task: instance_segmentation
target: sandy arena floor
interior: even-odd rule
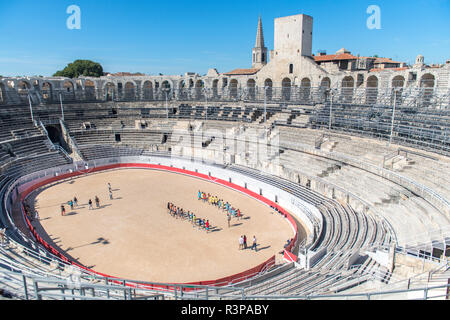
[[[293,237],[293,230],[287,221],[265,205],[245,195],[222,186],[199,179],[179,174],[153,170],[137,169],[123,169],[93,174],[55,185],[29,197],[29,204],[34,200],[40,216],[39,232],[44,239],[81,264],[96,271],[117,277],[145,281],[182,283],[216,279],[238,273],[256,266],[282,251],[287,239]],[[241,210],[245,215],[243,220],[232,219],[229,229],[225,213],[210,205],[197,200],[198,190],[217,195]],[[169,215],[166,209],[168,201],[194,212],[198,216],[209,220],[216,231],[208,233],[193,227],[187,220],[178,220]],[[258,252],[238,249],[238,239],[245,233],[250,245],[254,234],[258,241]],[[70,207],[66,205],[66,216],[61,216],[60,205],[76,196],[80,205],[71,212]],[[89,197],[93,200],[96,195],[101,199],[100,209],[89,210],[87,204]],[[109,201],[107,182],[112,184],[114,199]]]

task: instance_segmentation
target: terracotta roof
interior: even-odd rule
[[[400,68],[375,68],[370,70],[369,72],[373,72],[388,71],[401,71],[409,69],[408,67],[402,67]]]
[[[351,55],[353,54],[344,53],[342,54],[326,55],[318,56],[314,56],[314,60],[317,62],[331,61],[340,60],[351,60],[358,59],[358,57]]]
[[[223,74],[225,75],[252,75],[257,73],[260,69],[254,68],[250,69],[236,69],[226,73]]]
[[[374,62],[375,64],[380,63],[396,63],[400,64],[401,62],[392,61],[390,58],[377,58]]]

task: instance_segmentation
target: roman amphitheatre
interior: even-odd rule
[[[275,19],[276,47],[269,52],[265,46],[260,19],[257,30],[257,40],[252,52],[252,68],[221,73],[211,68],[207,74],[162,75],[154,76],[113,75],[96,78],[30,77],[0,78],[0,226],[2,236],[0,250],[0,287],[16,299],[30,300],[97,299],[292,299],[448,299],[450,228],[449,176],[450,126],[450,63],[428,67],[420,53],[411,67],[389,60],[353,56],[345,48],[332,55],[312,55],[312,16],[297,15]],[[222,197],[245,213],[242,219],[233,218],[229,228],[225,212],[197,199],[198,190]],[[212,222],[211,233],[192,226],[189,220],[177,219],[167,213],[168,201]],[[238,238],[245,233],[249,243],[255,234],[259,250],[239,250]],[[89,209],[87,200],[100,197],[100,208]],[[72,210],[66,203],[76,195],[80,205]],[[113,199],[109,199],[107,184],[112,184]],[[67,211],[64,217],[59,210],[63,203]]]

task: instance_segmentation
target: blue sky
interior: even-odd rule
[[[49,76],[76,59],[89,59],[101,63],[107,72],[140,72],[148,74],[183,74],[187,72],[206,73],[209,68],[216,68],[220,72],[251,67],[251,50],[255,43],[258,15],[262,16],[266,46],[273,50],[273,26],[274,18],[303,13],[314,17],[313,53],[323,49],[331,54],[344,47],[356,55],[368,56],[377,55],[412,63],[418,54],[424,54],[426,63],[443,63],[450,58],[450,0],[388,0],[293,1],[279,0],[275,1],[255,0],[200,1],[88,0],[14,0],[10,1],[0,0],[0,75],[6,76],[27,75],[38,75]],[[70,30],[66,27],[67,7],[74,4],[81,8],[81,30]],[[369,5],[377,5],[381,11],[381,30],[368,30],[366,23],[370,15],[366,12]]]

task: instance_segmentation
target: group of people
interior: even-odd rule
[[[78,200],[76,196],[75,197],[67,202],[67,205],[70,206],[70,210],[73,210],[78,207]],[[94,200],[96,205],[97,210],[99,207],[100,209],[100,200],[98,196],[95,196]],[[66,211],[65,204],[61,204],[61,215],[64,216],[66,215]],[[93,203],[92,199],[90,199],[88,200],[89,210],[93,210]]]
[[[243,250],[248,248],[247,243],[247,239],[246,235],[242,235],[239,239],[239,250]],[[257,245],[256,238],[257,237],[253,236],[252,247],[251,245],[251,250],[255,250],[257,253]]]
[[[198,193],[198,198],[199,202],[201,200],[205,203],[209,203],[209,204],[217,207],[217,208],[225,211],[229,217],[229,222],[230,220],[230,216],[236,217],[236,218],[240,219],[242,216],[240,209],[233,207],[230,203],[223,200],[224,199],[219,199],[219,197],[210,195],[208,192],[208,194],[199,190]]]
[[[176,206],[172,203],[168,201],[167,207],[168,213],[172,215],[173,217],[183,219],[187,219],[191,222],[194,227],[198,226],[197,227],[206,231],[207,232],[209,232],[211,227],[209,220],[200,218],[196,216],[193,212],[184,210],[184,209]]]

